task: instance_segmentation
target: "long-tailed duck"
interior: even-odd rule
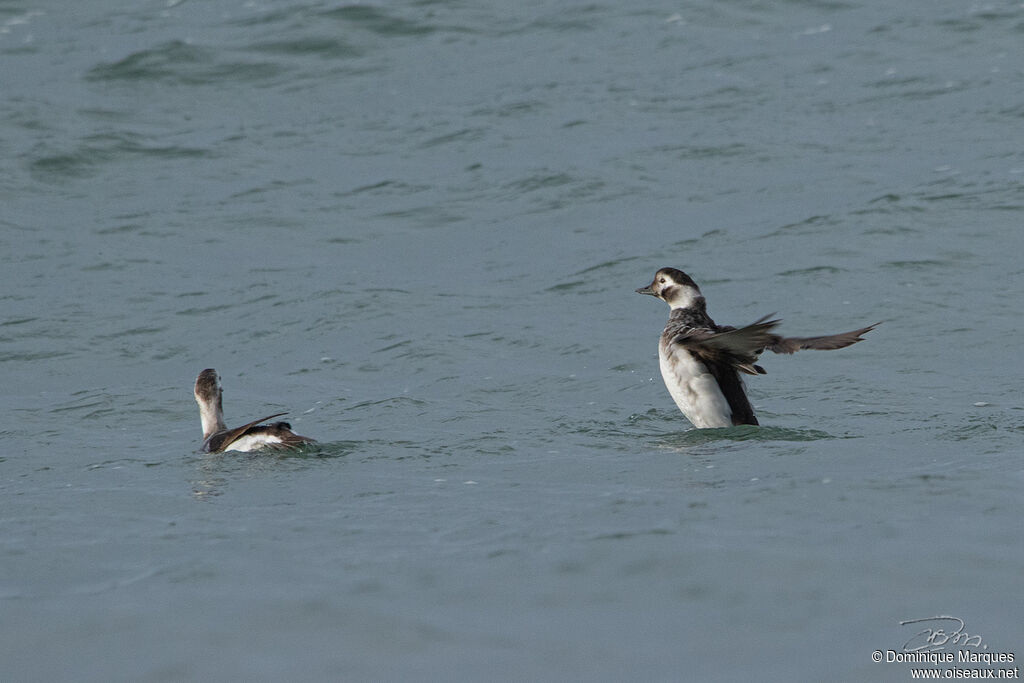
[[[674,268],[661,268],[650,285],[637,289],[637,293],[652,295],[668,303],[671,309],[669,319],[660,337],[659,350],[660,369],[665,383],[677,406],[696,428],[714,428],[745,424],[759,425],[748,399],[739,372],[752,375],[765,374],[765,370],[755,363],[764,350],[787,354],[804,349],[830,350],[843,348],[862,340],[861,336],[874,328],[878,323],[846,333],[812,337],[783,337],[771,332],[781,321],[764,318],[742,328],[717,325],[706,312],[706,302],[698,286],[686,273]]]
[[[282,412],[268,416],[233,429],[228,429],[223,421],[222,388],[219,375],[214,369],[205,369],[199,375],[194,386],[194,395],[199,407],[204,439],[201,451],[213,453],[232,451],[246,452],[263,449],[288,450],[298,448],[305,444],[316,443],[314,439],[296,434],[292,431],[289,422],[280,422],[261,424],[268,420],[287,414]]]

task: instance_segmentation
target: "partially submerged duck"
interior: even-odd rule
[[[268,420],[287,414],[283,412],[264,417],[237,428],[227,429],[223,419],[222,396],[223,392],[219,376],[213,368],[203,370],[197,378],[194,389],[194,395],[200,411],[204,440],[202,452],[217,453],[228,451],[248,452],[261,449],[282,450],[293,450],[306,444],[317,443],[314,439],[296,434],[292,431],[289,423],[281,421],[262,425]]]

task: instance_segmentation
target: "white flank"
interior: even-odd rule
[[[666,354],[663,349],[659,349],[659,361],[663,379],[673,399],[681,411],[696,428],[732,427],[732,411],[716,380],[703,363],[693,358],[690,353],[682,349]]]
[[[232,451],[249,452],[263,448],[275,444],[280,444],[283,440],[278,436],[263,434],[248,434],[230,443],[223,451]]]

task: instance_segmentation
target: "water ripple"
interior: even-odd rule
[[[328,59],[353,58],[363,56],[365,51],[345,41],[335,37],[324,37],[309,36],[290,40],[274,40],[255,43],[248,47],[253,51],[298,56],[312,55]]]
[[[778,441],[803,442],[841,438],[820,430],[784,428],[780,427],[741,425],[727,428],[709,429],[694,429],[664,437],[663,442],[666,447],[678,448],[715,443],[749,441],[762,441],[767,442]]]
[[[29,171],[38,179],[46,181],[57,181],[69,178],[85,177],[91,175],[103,164],[130,160],[136,157],[147,157],[159,160],[204,158],[212,155],[209,151],[201,148],[154,144],[140,135],[128,132],[95,134],[85,137],[79,145],[70,151],[39,154],[29,162]]]
[[[277,77],[286,70],[276,63],[235,61],[231,62],[218,61],[219,51],[178,40],[173,40],[152,48],[133,53],[116,62],[94,66],[86,73],[86,79],[92,81],[151,81],[187,85],[215,85],[220,81],[240,82],[258,82]]]
[[[381,36],[419,36],[434,33],[439,31],[458,32],[469,32],[467,28],[455,26],[438,26],[393,15],[380,8],[368,5],[357,4],[349,5],[326,11],[321,14],[324,18],[336,19],[351,25]]]

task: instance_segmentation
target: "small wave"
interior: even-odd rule
[[[72,352],[62,351],[26,351],[22,352],[12,352],[0,354],[0,363],[7,362],[17,362],[47,360],[70,356]]]
[[[837,274],[843,272],[843,269],[833,266],[822,265],[805,268],[788,270],[779,273],[780,276],[796,276],[813,275],[822,273],[831,274]]]
[[[340,20],[379,35],[388,36],[412,36],[429,34],[438,31],[439,27],[398,17],[373,6],[358,4],[344,6],[324,12],[321,16]]]
[[[29,162],[29,171],[39,180],[50,181],[91,176],[104,164],[131,160],[137,157],[152,157],[160,159],[189,159],[206,157],[210,154],[207,149],[169,145],[154,145],[140,136],[128,133],[105,133],[86,137],[75,149],[40,155]]]
[[[466,128],[453,132],[433,137],[423,142],[418,146],[422,149],[428,149],[433,147],[442,146],[452,142],[465,141],[474,141],[483,138],[485,130],[481,128]]]
[[[280,40],[261,42],[250,45],[248,49],[254,52],[261,52],[291,56],[302,56],[311,55],[327,59],[342,59],[363,57],[364,51],[346,42],[335,37],[315,37],[311,36],[293,40]]]
[[[191,307],[176,311],[175,312],[176,315],[187,316],[205,316],[214,313],[233,308],[235,304],[217,304],[207,306]]]
[[[824,431],[811,429],[800,429],[766,426],[741,425],[733,427],[710,429],[694,429],[665,437],[663,442],[666,446],[678,448],[721,442],[752,441],[781,441],[804,442],[839,438]]]
[[[906,270],[922,270],[934,268],[945,268],[950,265],[948,262],[934,259],[922,259],[920,260],[899,260],[886,262],[880,265],[885,268],[892,268]]]
[[[337,197],[348,197],[366,193],[371,195],[394,196],[404,197],[431,189],[430,185],[420,184],[409,184],[401,181],[390,179],[386,179],[371,184],[358,186],[350,190],[336,193]]]
[[[646,536],[660,536],[671,535],[674,533],[672,530],[663,528],[653,528],[630,531],[623,531],[600,533],[592,536],[590,540],[599,541],[608,541],[624,540]]]
[[[95,335],[94,339],[102,341],[108,341],[133,336],[147,336],[157,334],[161,334],[167,331],[168,327],[136,327],[99,335]]]
[[[409,406],[422,407],[428,405],[425,401],[404,396],[396,396],[383,399],[366,401],[361,402],[352,406],[351,410],[356,410],[364,408],[372,407],[376,409],[392,409],[399,408],[403,406]]]
[[[217,51],[175,39],[153,48],[133,53],[118,61],[95,66],[87,72],[86,79],[92,81],[144,81],[167,82],[185,85],[215,85],[223,81],[260,81],[278,76],[286,70],[278,64],[263,62],[227,62],[219,60]]]
[[[759,236],[758,239],[771,239],[785,235],[809,235],[830,232],[831,228],[841,223],[843,219],[829,215],[817,215],[806,218],[805,220],[784,225],[772,231]]]

